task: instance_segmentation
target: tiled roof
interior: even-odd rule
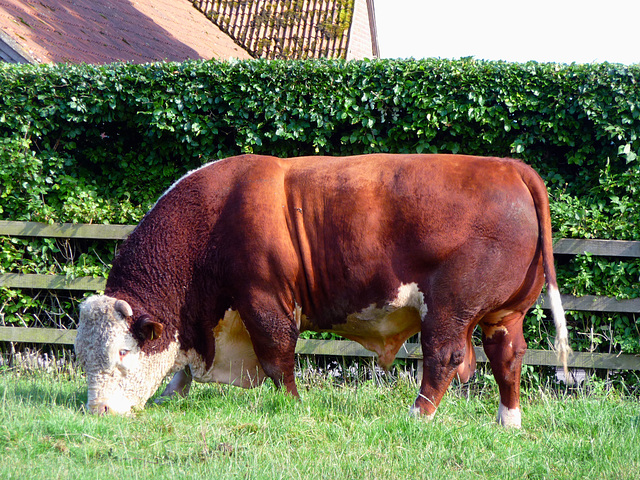
[[[5,35],[0,36],[0,41],[8,36],[25,52],[37,62],[106,63],[117,61],[128,61],[139,63],[167,60],[205,59],[252,58],[249,54],[193,7],[190,0],[0,0],[0,28]]]
[[[350,28],[353,18],[354,0],[193,0],[194,5],[254,56],[271,59],[280,58],[346,58]]]

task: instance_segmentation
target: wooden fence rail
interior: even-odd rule
[[[123,240],[136,227],[128,225],[46,224],[31,222],[0,221],[0,236],[90,239],[97,240]],[[6,273],[0,275],[0,286],[26,289],[47,290],[101,291],[105,286],[106,279],[89,277],[71,278],[61,275],[45,275]],[[640,241],[585,240],[581,239],[558,239],[554,245],[554,255],[576,255],[588,253],[595,256],[640,258]],[[75,330],[0,326],[0,342],[17,342],[72,345],[75,338]],[[640,314],[640,299],[620,300],[613,298],[598,296],[575,297],[570,295],[562,295],[565,310]],[[640,355],[591,353],[587,352],[574,352],[569,359],[569,366],[576,368],[594,368],[628,370],[640,370]],[[296,352],[300,354],[316,355],[371,357],[375,355],[355,342],[344,340],[321,340],[299,339]],[[546,350],[528,350],[523,361],[531,365],[558,366],[555,353]],[[421,359],[420,344],[406,343],[398,354],[401,359]],[[483,349],[476,347],[477,361],[487,362]],[[549,301],[542,295],[538,302],[543,309]]]

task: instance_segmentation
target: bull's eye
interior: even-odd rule
[[[121,349],[119,352],[119,355],[121,362],[125,356],[129,353],[129,350],[125,349]]]

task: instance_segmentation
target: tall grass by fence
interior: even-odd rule
[[[136,227],[128,225],[49,224],[30,222],[0,221],[0,236],[88,239],[93,240],[122,240]],[[36,290],[99,291],[104,289],[106,280],[102,278],[85,277],[71,278],[61,275],[5,273],[0,275],[0,287],[5,287]],[[595,256],[640,258],[640,241],[558,239],[553,247],[555,256],[589,254]],[[69,329],[0,326],[0,342],[19,342],[44,344],[72,345],[77,331]],[[562,295],[565,310],[596,312],[610,312],[640,314],[640,299],[621,300],[602,296],[581,296]],[[619,370],[640,370],[640,355],[598,353],[590,352],[575,352],[569,356],[569,366],[575,368],[589,368]],[[296,352],[300,354],[311,355],[370,357],[376,355],[355,342],[344,340],[325,340],[299,339]],[[527,351],[523,362],[530,365],[559,366],[555,353],[551,351],[531,349]],[[407,342],[398,354],[397,359],[420,359],[422,355],[420,344]],[[480,347],[476,347],[477,361],[484,362],[488,361]],[[537,301],[544,310],[549,302],[544,295]]]

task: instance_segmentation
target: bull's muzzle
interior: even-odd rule
[[[100,402],[87,403],[86,407],[89,413],[99,415],[103,415],[113,413],[115,413],[109,406],[106,401],[98,401]]]
[[[87,411],[91,414],[98,415],[105,415],[109,414],[120,415],[131,415],[131,408],[121,407],[123,408],[115,408],[118,406],[112,404],[104,399],[99,399],[90,402],[86,404]]]

